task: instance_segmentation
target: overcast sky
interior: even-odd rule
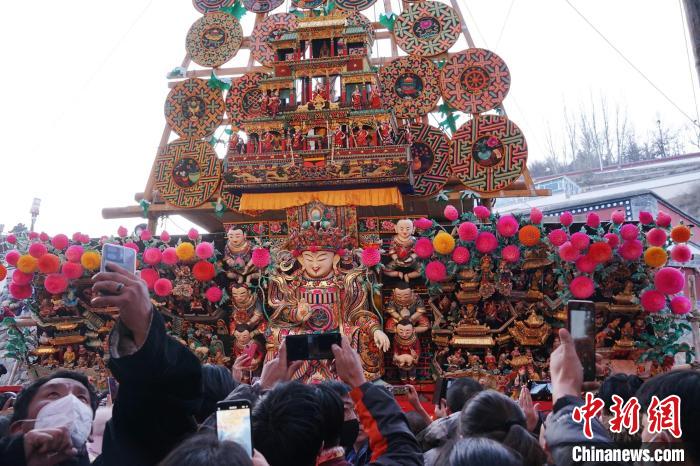
[[[29,210],[33,196],[43,199],[37,229],[53,234],[79,230],[94,236],[113,233],[120,223],[132,228],[140,220],[106,221],[101,218],[101,207],[133,205],[133,193],[143,191],[164,125],[163,104],[168,91],[165,75],[183,60],[186,31],[199,16],[189,0],[72,0],[68,2],[36,0],[24,2],[0,1],[0,41],[4,63],[0,77],[0,122],[3,198],[0,208],[0,222],[9,227],[20,221],[30,223]],[[556,134],[562,131],[562,107],[577,108],[602,95],[626,108],[639,133],[655,127],[657,118],[677,129],[689,122],[601,39],[564,0],[459,0],[477,46],[491,49],[504,58],[512,74],[512,88],[505,102],[509,117],[523,129],[530,145],[531,161],[545,156],[545,137],[548,126]],[[570,0],[619,49],[689,115],[697,115],[693,97],[694,78],[689,72],[684,36],[686,32],[678,0]],[[189,226],[181,218],[168,221],[167,229],[174,234]],[[375,21],[382,12],[382,1],[362,13]],[[251,33],[253,14],[244,16],[244,33]],[[466,45],[460,41],[451,51],[463,49]],[[248,57],[244,50],[237,59]]]

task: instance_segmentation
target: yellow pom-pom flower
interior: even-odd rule
[[[188,262],[194,259],[195,255],[195,249],[192,243],[184,242],[177,246],[176,250],[176,254],[179,260],[184,262]]]
[[[17,269],[24,273],[30,274],[35,272],[38,266],[38,262],[36,258],[28,254],[26,254],[21,256],[18,260],[17,265]]]
[[[668,255],[664,249],[660,247],[649,247],[644,254],[644,260],[646,265],[650,267],[655,268],[661,267],[665,265],[668,259]]]
[[[455,239],[449,234],[441,230],[433,239],[433,246],[436,252],[440,254],[445,255],[452,253],[455,247]]]
[[[90,271],[96,270],[100,267],[101,263],[101,256],[99,252],[93,251],[86,251],[81,257],[80,261],[82,266],[86,269]]]

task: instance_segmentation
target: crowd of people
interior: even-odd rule
[[[666,432],[651,437],[646,428],[649,419],[643,414],[639,435],[611,434],[608,429],[609,410],[592,420],[592,438],[585,437],[580,423],[573,421],[572,412],[583,404],[583,371],[569,332],[560,329],[561,343],[551,356],[552,411],[544,416],[523,387],[518,402],[471,379],[458,379],[447,390],[446,397],[431,417],[423,408],[416,390],[410,387],[407,397],[414,410],[404,413],[388,389],[365,379],[360,359],[346,338],[332,348],[339,380],[310,386],[290,380],[299,363],[288,363],[284,342],[277,357],[265,365],[260,380],[251,385],[242,383],[223,367],[203,365],[187,348],[166,335],[163,319],[152,310],[147,288],[138,277],[112,265],[110,271],[95,275],[93,306],[118,306],[121,318],[111,333],[109,368],[119,383],[119,393],[112,407],[99,407],[98,395],[84,374],[61,370],[25,386],[15,400],[10,418],[0,423],[0,466],[102,465],[262,466],[467,465],[509,466],[564,465],[576,464],[571,449],[586,444],[598,448],[637,448],[642,445],[674,445],[686,449],[685,464],[700,464],[700,427],[696,421],[700,404],[700,373],[690,370],[671,371],[643,382],[636,377],[619,374],[607,377],[596,391],[609,408],[614,394],[626,400],[636,395],[644,413],[651,400],[677,394],[681,399],[680,422],[683,435],[678,439]],[[251,408],[252,458],[240,444],[217,439],[216,404],[223,400],[245,400]]]

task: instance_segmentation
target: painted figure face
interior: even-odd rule
[[[248,330],[240,331],[235,330],[237,331],[234,331],[234,338],[235,336],[237,342],[242,346],[246,345],[250,342],[251,338],[250,333]]]
[[[399,289],[395,288],[393,291],[393,296],[395,301],[402,303],[408,303],[412,302],[413,298],[413,291],[409,288],[403,289]]]
[[[298,259],[306,275],[307,276],[314,279],[323,278],[329,276],[331,273],[337,256],[334,252],[328,251],[304,251]]]
[[[395,231],[399,238],[403,240],[407,240],[414,232],[413,221],[406,219],[404,219],[397,222],[395,229]]]
[[[242,305],[248,302],[251,295],[251,291],[245,287],[235,287],[237,288],[232,288],[231,293],[233,302],[237,305]]]
[[[229,244],[235,247],[238,247],[243,245],[245,241],[245,235],[242,229],[230,229],[227,234]]]
[[[403,339],[407,339],[411,337],[414,333],[414,329],[412,325],[408,324],[404,325],[399,325],[396,327],[396,331],[399,337]]]

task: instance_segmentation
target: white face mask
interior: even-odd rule
[[[72,394],[70,394],[59,399],[52,401],[41,408],[36,417],[34,429],[65,427],[68,429],[74,447],[80,449],[86,442],[92,428],[93,414],[91,407],[82,402]]]

